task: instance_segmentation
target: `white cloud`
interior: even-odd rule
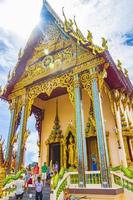
[[[28,120],[27,125],[27,129],[30,130],[30,134],[27,140],[26,144],[26,148],[25,161],[26,165],[27,165],[33,162],[37,162],[38,160],[38,154],[39,150],[37,145],[38,137],[38,133],[35,128],[35,125],[36,121],[34,115],[31,115]]]
[[[5,28],[5,29],[14,31],[17,34],[23,37],[23,38],[27,38],[29,35],[34,26],[36,25],[39,19],[41,4],[41,0],[6,0],[5,3],[1,4],[0,5],[0,25]]]
[[[5,102],[1,100],[0,101],[0,135],[4,136],[3,137],[4,140],[5,138],[5,146],[6,144],[6,139],[8,134],[10,122],[10,111],[9,111],[7,102]]]
[[[23,41],[16,35],[13,32],[5,30],[6,29],[0,28],[0,73],[0,86],[2,83],[2,85],[6,84],[7,80],[7,75],[10,70],[14,67],[17,61],[18,53],[19,50],[22,45],[23,47]]]

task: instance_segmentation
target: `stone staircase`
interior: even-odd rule
[[[23,200],[35,200],[35,188],[33,187],[29,188],[28,189],[25,193],[23,197]],[[43,190],[43,200],[50,200],[50,189],[49,185],[46,185],[44,189]],[[17,198],[13,197],[10,197],[9,200],[14,200]]]

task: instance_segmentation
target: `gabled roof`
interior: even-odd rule
[[[55,12],[48,3],[48,2],[44,0],[44,1],[41,13],[41,21],[39,25],[33,30],[24,50],[23,55],[18,60],[18,62],[14,70],[14,76],[9,80],[8,81],[6,89],[2,95],[0,97],[7,100],[8,96],[12,91],[14,87],[14,86],[20,79],[25,70],[26,65],[28,61],[32,56],[34,52],[34,49],[38,44],[43,34],[43,28],[44,30],[47,24],[47,21],[52,20],[53,20],[56,25],[64,35],[71,37],[73,40],[77,42],[77,39],[74,34],[70,31],[66,31],[65,27],[64,29],[64,24]],[[96,53],[100,56],[103,56],[106,62],[107,62],[111,65],[110,66],[107,70],[108,75],[106,79],[105,79],[107,83],[111,89],[120,89],[126,93],[133,94],[133,87],[128,77],[125,77],[124,73],[123,72],[118,70],[108,50],[104,51],[100,53]],[[80,45],[89,50],[92,51],[92,50],[88,44],[81,41],[80,40]]]

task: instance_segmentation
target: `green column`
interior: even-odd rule
[[[11,104],[10,107],[11,115],[10,124],[8,136],[6,149],[6,153],[5,160],[8,166],[8,169],[7,171],[9,174],[11,165],[12,152],[13,148],[12,139],[14,137],[15,133],[15,118],[16,112],[15,103],[15,99],[14,99]]]
[[[20,130],[18,134],[18,146],[17,150],[16,163],[16,171],[17,171],[21,168],[23,164],[24,153],[24,149],[25,145],[24,142],[23,138],[24,140],[24,135],[26,131],[27,121],[27,105],[25,102],[22,107],[21,115],[20,126]]]
[[[74,77],[75,85],[74,89],[75,99],[75,107],[76,123],[76,139],[77,145],[78,161],[78,165],[79,181],[79,185],[80,187],[84,187],[86,186],[85,177],[85,171],[86,159],[87,155],[85,151],[86,151],[86,144],[84,140],[83,134],[85,134],[81,131],[83,131],[83,121],[82,106],[81,93],[79,79],[78,75],[77,73]]]
[[[100,167],[101,175],[102,186],[103,188],[107,188],[111,187],[110,171],[109,170],[108,156],[106,142],[105,132],[104,128],[103,121],[102,109],[100,101],[100,96],[98,88],[97,78],[93,78],[92,82],[92,86],[93,102],[95,116],[96,126],[97,137],[98,147],[100,163]]]
[[[85,132],[84,119],[83,107],[82,100],[82,92],[81,94],[81,116],[82,126],[82,130],[83,144],[83,149],[84,153],[83,151],[84,155],[84,168],[86,172],[88,169],[87,153],[86,140]]]

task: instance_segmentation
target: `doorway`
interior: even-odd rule
[[[88,170],[92,170],[92,163],[94,160],[97,164],[97,168],[99,168],[99,159],[98,152],[97,137],[95,136],[91,136],[93,137],[86,138],[87,151],[88,165]]]
[[[56,160],[57,161],[59,165],[59,170],[60,168],[60,143],[52,143],[51,145],[50,143],[49,154],[49,164],[50,166],[50,162],[52,159],[52,163],[55,164]]]

